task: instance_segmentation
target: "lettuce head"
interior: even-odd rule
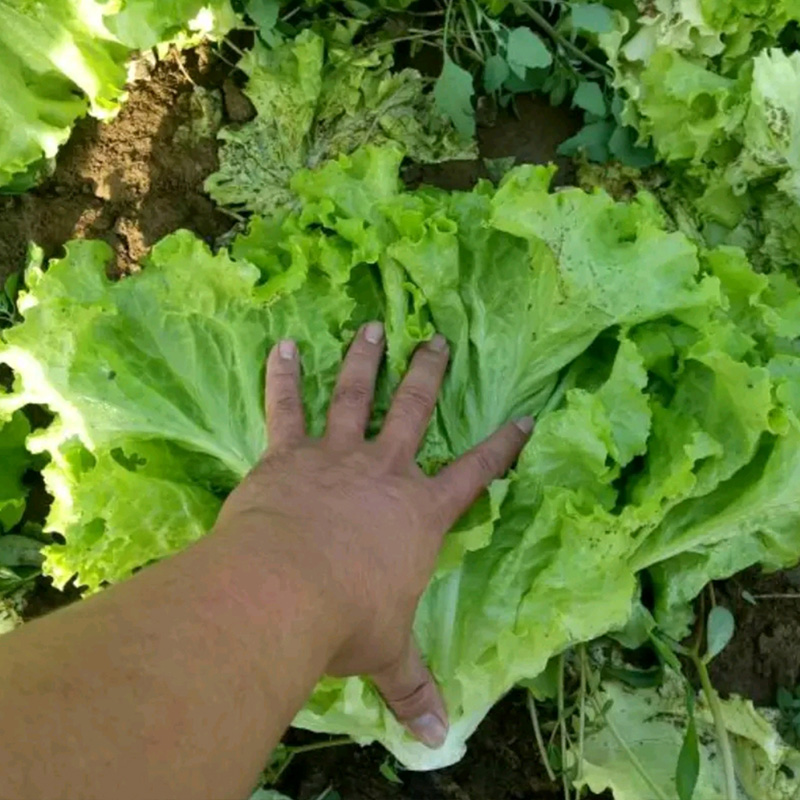
[[[796,352],[798,293],[796,285],[755,273],[738,249],[702,250],[681,233],[666,231],[658,204],[647,194],[619,204],[602,191],[549,190],[552,169],[526,166],[510,171],[497,189],[485,181],[468,193],[402,189],[398,175],[403,152],[391,145],[362,148],[294,175],[295,210],[253,219],[249,230],[219,254],[185,231],[158,243],[138,274],[113,283],[106,278],[107,245],[75,241],[59,261],[29,267],[19,309],[24,321],[3,333],[0,357],[16,374],[13,394],[0,398],[0,412],[7,416],[28,403],[44,404],[56,415],[52,425],[29,436],[28,447],[51,457],[44,475],[55,502],[47,525],[66,539],[46,548],[44,569],[60,586],[72,578],[92,592],[180,549],[209,530],[224,497],[258,460],[267,442],[262,417],[263,360],[269,346],[284,336],[298,340],[303,366],[303,389],[310,429],[319,434],[342,355],[361,323],[378,317],[386,323],[388,354],[378,387],[373,426],[378,426],[415,346],[439,330],[451,343],[451,365],[418,460],[429,473],[448,463],[516,414],[537,414],[538,427],[512,473],[494,484],[450,532],[416,617],[415,636],[443,692],[452,722],[446,746],[433,752],[408,737],[367,679],[323,679],[295,722],[301,727],[381,742],[411,769],[431,769],[453,763],[464,754],[466,740],[493,704],[516,683],[539,675],[553,654],[625,625],[636,608],[640,575],[652,574],[658,620],[678,631],[686,622],[686,603],[708,577],[722,577],[750,563],[789,564],[800,555],[800,363]]]

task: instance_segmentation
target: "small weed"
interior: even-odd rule
[[[800,684],[792,691],[780,686],[777,695],[777,704],[781,715],[778,724],[779,732],[786,742],[794,747],[800,746]]]

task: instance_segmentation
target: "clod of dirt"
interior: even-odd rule
[[[235,83],[232,79],[228,78],[224,82],[222,87],[226,112],[229,119],[235,123],[243,123],[252,120],[256,115],[256,110],[252,103],[242,90]]]
[[[110,272],[120,274],[131,270],[157,240],[179,228],[187,228],[212,241],[231,227],[231,219],[216,209],[203,190],[204,179],[218,167],[215,137],[190,137],[183,133],[198,121],[194,83],[211,90],[222,86],[230,69],[204,50],[169,56],[154,67],[150,76],[131,85],[128,101],[116,119],[106,124],[88,118],[79,122],[68,144],[60,151],[54,176],[34,191],[21,196],[0,198],[0,278],[23,266],[29,239],[43,246],[47,257],[57,255],[63,243],[73,238],[102,238],[113,246],[116,258]]]

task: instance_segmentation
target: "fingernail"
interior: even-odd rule
[[[445,742],[447,735],[447,727],[437,715],[426,713],[406,723],[407,727],[411,734],[428,747],[434,749],[440,748]]]
[[[514,424],[525,434],[527,435],[531,433],[533,429],[534,425],[534,421],[533,417],[529,416],[525,416],[518,419],[514,420]]]
[[[364,329],[364,337],[370,344],[378,344],[382,341],[384,334],[384,325],[380,322],[369,322]]]
[[[429,343],[430,348],[436,352],[443,352],[447,347],[447,341],[443,335],[437,333],[437,334],[433,336]]]
[[[291,340],[282,340],[278,346],[280,357],[285,360],[291,360],[295,357],[297,350],[295,342]]]

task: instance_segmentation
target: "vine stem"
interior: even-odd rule
[[[580,658],[580,679],[579,702],[579,731],[578,754],[578,765],[577,778],[580,782],[583,776],[583,768],[584,752],[587,682],[587,663],[585,646],[582,644],[578,647]]]
[[[533,726],[536,743],[539,750],[542,761],[548,776],[551,782],[555,783],[557,780],[556,776],[550,764],[542,734],[535,703],[532,693],[528,690],[527,699],[527,705]]]
[[[552,39],[564,49],[580,60],[596,69],[609,78],[613,77],[613,72],[605,65],[601,64],[560,34],[548,21],[545,17],[524,0],[513,0],[514,5],[517,10],[525,13]]]
[[[559,655],[558,666],[558,692],[557,696],[558,710],[558,722],[561,735],[561,761],[562,783],[565,800],[570,800],[570,790],[566,767],[567,763],[567,735],[565,713],[565,677],[564,673],[565,669],[565,656],[563,652]]]
[[[732,751],[718,694],[713,688],[705,663],[696,653],[692,653],[691,657],[699,676],[703,692],[707,700],[714,722],[717,740],[723,764],[725,787],[725,800],[737,800],[737,789],[735,771]]]

